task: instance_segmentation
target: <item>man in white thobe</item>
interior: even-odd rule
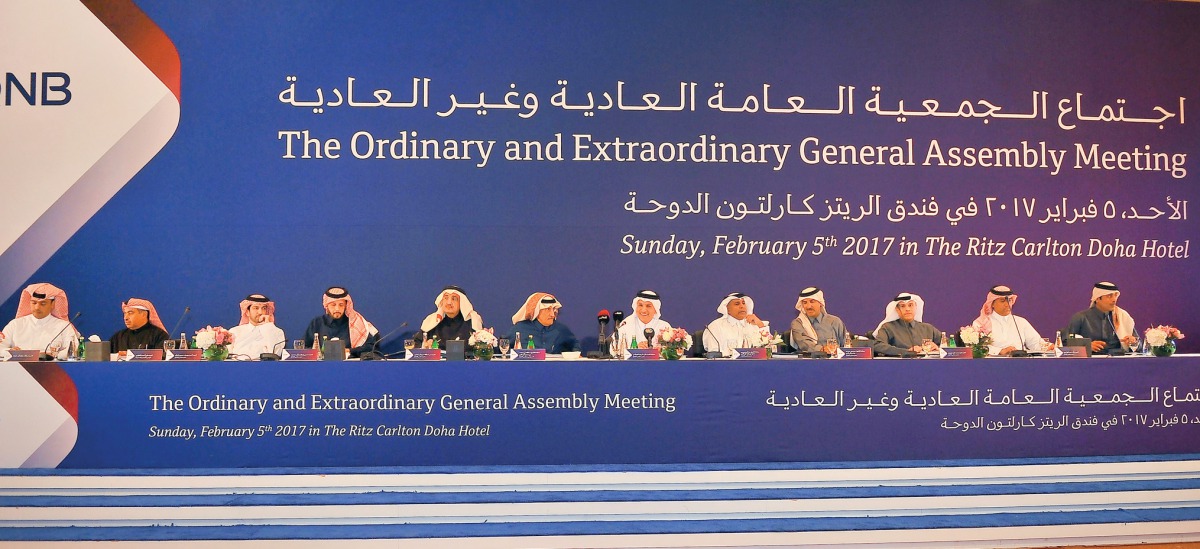
[[[658,334],[665,330],[671,330],[671,325],[661,319],[661,302],[659,294],[651,290],[641,290],[635,296],[632,303],[633,316],[625,319],[617,326],[617,332],[614,336],[612,343],[613,350],[623,346],[627,348],[633,346],[640,348],[650,348],[660,346],[657,340]],[[645,334],[646,328],[653,331],[651,338],[648,342]]]
[[[54,359],[59,360],[65,359],[71,347],[78,344],[79,335],[68,319],[68,302],[66,292],[48,283],[31,284],[23,290],[16,317],[6,325],[0,336],[0,348],[18,349],[35,349],[45,353],[49,349],[53,351]]]
[[[1018,296],[1007,286],[999,285],[991,288],[980,311],[980,315],[972,324],[977,331],[990,334],[989,354],[995,356],[1011,356],[1014,351],[1032,351],[1039,352],[1043,350],[1041,336],[1025,318],[1012,314],[1012,308]]]
[[[742,293],[735,292],[727,295],[716,309],[722,316],[711,322],[704,331],[703,338],[704,349],[709,352],[718,351],[724,356],[729,356],[734,348],[757,347],[765,339],[769,340],[769,324],[753,314],[754,302],[750,297]]]
[[[235,337],[230,347],[230,356],[244,355],[253,360],[258,359],[263,353],[278,354],[287,342],[283,330],[274,324],[275,303],[262,294],[251,294],[240,303],[241,317],[240,324],[228,331]]]

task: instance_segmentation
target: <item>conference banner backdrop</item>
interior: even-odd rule
[[[0,315],[12,315],[24,285],[45,280],[67,291],[79,331],[105,339],[122,327],[120,303],[132,296],[152,300],[172,334],[239,322],[238,302],[249,293],[265,293],[277,303],[276,323],[294,340],[321,310],[322,291],[338,284],[384,336],[383,351],[397,352],[448,283],[464,288],[486,326],[507,332],[511,316],[533,291],[551,292],[564,304],[560,318],[594,350],[597,310],[625,310],[641,288],[660,293],[664,320],[694,332],[712,320],[724,295],[738,290],[754,297],[756,314],[786,332],[801,288],[815,285],[855,335],[873,330],[898,291],[922,295],[925,321],[951,333],[975,319],[991,285],[1008,284],[1021,297],[1013,309],[1047,337],[1088,305],[1093,282],[1114,281],[1138,329],[1169,323],[1189,334],[1200,294],[1193,292],[1196,168],[1200,6],[1182,2],[696,2],[179,2],[115,0],[14,0],[0,5],[0,162],[5,214],[0,222]],[[201,387],[202,369],[179,367],[181,378],[162,382],[180,397],[241,394],[249,385],[289,384],[264,396],[287,399],[332,389],[287,378],[278,365],[240,364],[247,377],[220,374],[221,384]],[[68,366],[64,371],[77,384],[81,443],[95,389],[122,406],[144,403],[149,393],[131,379],[144,371],[113,365],[111,384],[98,390],[97,372]],[[338,372],[337,390],[366,395],[388,364]],[[563,371],[640,378],[623,369],[584,361]],[[490,373],[479,395],[521,391]],[[1175,373],[1154,382],[1121,391],[1141,400]],[[945,367],[946,392],[982,388],[955,382],[956,368]],[[710,364],[679,376],[734,376]],[[67,408],[47,422],[57,430],[76,421]],[[443,365],[394,366],[414,378]],[[1069,379],[1027,389],[1036,399]],[[472,382],[474,371],[456,366],[446,371]],[[835,383],[815,386],[829,393],[853,388]],[[762,452],[762,458],[822,455]],[[622,393],[649,394],[648,387],[620,387]]]

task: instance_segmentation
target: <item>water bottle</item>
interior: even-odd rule
[[[527,349],[535,349],[534,337],[531,333],[528,337]]]
[[[179,340],[177,347],[179,349],[188,349],[189,347],[188,343],[188,339],[185,332],[181,332]]]

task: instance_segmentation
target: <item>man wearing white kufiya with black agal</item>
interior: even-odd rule
[[[872,347],[874,354],[881,356],[906,357],[921,353],[936,352],[941,345],[941,332],[933,325],[922,322],[923,314],[923,301],[919,295],[910,293],[900,293],[890,301],[885,310],[885,317],[873,333]],[[931,340],[929,345],[923,344],[926,339]]]
[[[661,319],[661,300],[659,294],[651,290],[641,290],[635,296],[632,303],[634,315],[623,320],[618,326],[612,345],[614,351],[619,347],[627,348],[635,345],[640,348],[648,348],[656,346],[658,334],[665,330],[671,330],[671,325]],[[645,329],[651,329],[653,334],[648,342],[645,336]]]
[[[754,302],[748,295],[738,292],[727,295],[716,309],[721,316],[708,324],[703,335],[703,344],[706,352],[718,351],[724,356],[729,356],[733,349],[754,345],[762,336],[764,330],[769,332],[769,324],[753,314]]]

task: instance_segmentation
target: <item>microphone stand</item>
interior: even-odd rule
[[[602,315],[602,317],[599,321],[599,334],[598,338],[599,350],[597,354],[594,358],[599,359],[611,359],[612,357],[610,350],[610,346],[606,332],[606,328],[608,321],[608,315]]]
[[[387,360],[388,355],[384,354],[378,352],[378,348],[381,342],[394,334],[408,325],[407,320],[387,334],[377,339],[373,344],[371,350],[359,355],[359,361],[380,360]]]
[[[49,349],[54,343],[65,331],[69,327],[73,327],[73,322],[79,318],[82,314],[81,311],[75,314],[68,322],[47,344],[47,345],[39,355],[38,359],[50,361],[57,359],[57,356],[51,357],[49,353]]]
[[[185,309],[170,332],[166,333],[170,339],[178,329],[186,316],[190,311],[190,306],[185,306]]]
[[[259,361],[274,361],[281,360],[281,354],[275,350],[281,345],[286,344],[286,338],[285,340],[278,342],[271,347],[271,352],[261,353],[259,357]]]
[[[721,349],[721,341],[714,332],[712,332],[709,325],[706,325],[705,329],[705,333],[711,334],[716,342],[718,347],[715,351],[708,349],[703,344],[703,338],[701,342],[701,347],[705,349],[704,358],[709,359],[722,358],[724,355]]]

